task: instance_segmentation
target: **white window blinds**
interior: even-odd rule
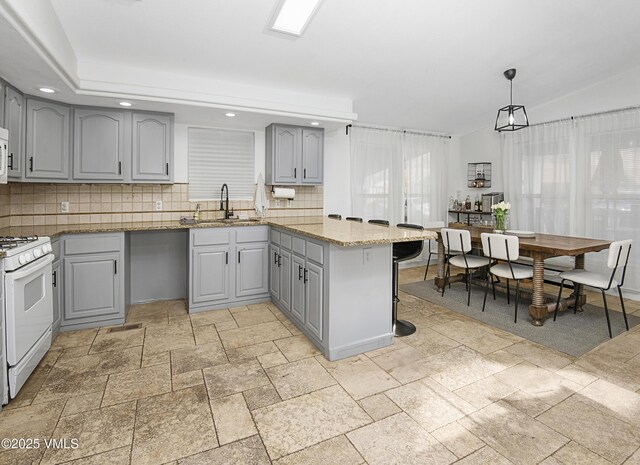
[[[254,132],[244,131],[201,128],[188,128],[189,185],[189,200],[218,200],[220,196],[220,189],[225,182],[228,186],[230,199],[239,200],[246,200],[253,199],[255,187],[255,155]]]

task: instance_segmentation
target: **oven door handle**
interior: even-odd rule
[[[14,280],[20,279],[29,275],[42,269],[53,262],[54,258],[53,254],[49,254],[44,257],[39,259],[24,267],[17,270],[6,273],[6,276]]]

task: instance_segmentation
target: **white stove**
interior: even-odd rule
[[[13,271],[34,261],[42,257],[47,254],[53,252],[49,237],[28,236],[22,237],[14,237],[0,236],[0,252],[5,252],[5,271]]]
[[[52,287],[52,273],[51,264],[54,259],[49,237],[0,237],[0,250],[5,254],[0,267],[0,284],[3,288],[3,297],[0,301],[6,338],[3,345],[5,350],[6,363],[2,365],[2,370],[5,366],[9,368],[0,378],[6,378],[2,384],[2,403],[8,403],[8,397],[14,398],[50,347],[52,334],[53,312]]]

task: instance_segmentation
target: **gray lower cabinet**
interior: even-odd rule
[[[248,244],[238,245],[236,249],[237,264],[236,269],[236,297],[244,297],[259,294],[263,294],[268,292],[268,275],[264,273],[256,273],[255,270],[264,270],[268,261],[268,243],[256,243],[254,244]]]
[[[62,311],[64,307],[63,296],[64,296],[63,289],[64,285],[62,267],[63,269],[63,263],[60,259],[53,262],[52,267],[52,281],[53,313],[53,321],[52,330],[54,335],[58,333],[62,322]]]
[[[120,181],[124,179],[122,165],[125,154],[125,113],[121,111],[100,109],[89,109],[81,108],[75,110],[74,117],[73,178],[79,180],[107,180]]]
[[[26,112],[25,108],[24,99],[21,93],[9,86],[5,86],[4,127],[8,130],[9,136],[8,171],[8,177],[13,179],[22,177],[23,170],[24,136],[25,116]]]
[[[191,301],[195,304],[199,304],[229,299],[230,277],[229,255],[230,251],[230,246],[209,246],[194,248],[191,253],[192,263],[193,277],[191,293]]]
[[[292,318],[308,335],[312,335],[318,342],[323,343],[324,296],[325,288],[323,267],[325,250],[329,246],[281,231],[274,230],[271,235],[270,278],[271,285],[270,290],[272,299],[280,309],[287,312]]]
[[[266,128],[266,158],[265,183],[269,185],[323,185],[323,166],[324,154],[323,150],[324,130],[279,124],[272,124]]]
[[[269,226],[257,226],[209,228],[199,228],[190,230],[189,291],[189,312],[196,312],[249,304],[269,300],[269,246],[268,242]]]
[[[132,143],[131,180],[136,181],[149,181],[170,182],[172,178],[171,170],[173,149],[172,143],[173,120],[170,115],[151,114],[134,112],[132,118]]]
[[[69,169],[71,122],[70,123],[71,113],[70,107],[51,102],[28,98],[27,103],[26,128],[25,177],[29,179],[69,180]]]
[[[106,233],[104,234],[85,234],[71,235],[63,237],[64,297],[64,312],[62,312],[62,329],[73,329],[113,324],[122,324],[125,315],[124,280],[125,263],[124,250],[124,233]]]

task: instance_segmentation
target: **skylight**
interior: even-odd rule
[[[271,25],[271,29],[278,32],[289,34],[297,36],[301,36],[309,23],[312,17],[319,7],[321,0],[280,0],[276,13]]]

